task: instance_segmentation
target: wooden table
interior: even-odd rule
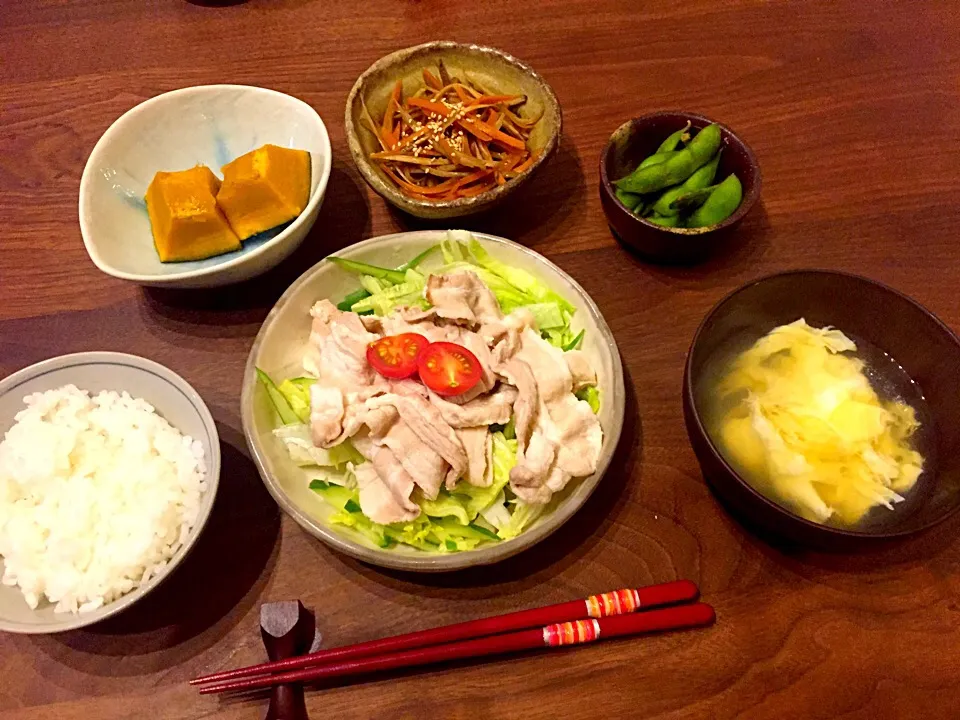
[[[636,585],[686,577],[698,582],[720,618],[709,630],[399,675],[308,694],[316,718],[805,718],[954,718],[960,716],[960,518],[893,549],[853,557],[781,552],[744,531],[717,504],[702,479],[683,426],[679,396],[685,351],[698,321],[723,294],[753,277],[784,269],[814,266],[860,272],[906,291],[959,330],[960,237],[960,16],[953,0],[919,2],[707,0],[632,2],[573,0],[449,2],[258,0],[221,8],[175,0],[3,1],[0,14],[0,370],[5,374],[50,356],[82,350],[126,350],[166,364],[193,384],[211,407],[223,440],[222,485],[212,519],[193,555],[167,583],[135,609],[91,629],[50,637],[0,636],[0,712],[22,718],[258,718],[264,706],[202,698],[184,683],[195,674],[262,660],[257,609],[265,601],[298,598],[315,610],[328,643],[340,644]],[[243,365],[254,335],[272,303],[296,276],[331,251],[371,236],[415,227],[367,189],[349,159],[342,128],[344,99],[355,78],[375,59],[400,47],[440,37],[500,46],[535,66],[554,87],[564,108],[564,138],[558,154],[508,207],[468,226],[517,239],[557,262],[592,294],[614,330],[629,377],[624,445],[596,495],[557,537],[512,561],[482,571],[427,577],[384,572],[336,555],[281,514],[265,491],[244,445],[238,406]],[[317,109],[329,127],[336,158],[323,210],[305,245],[276,271],[246,285],[214,292],[148,292],[100,274],[85,255],[77,222],[77,188],[85,159],[100,135],[121,113],[148,97],[178,87],[221,81],[263,85],[301,97]],[[612,129],[632,115],[663,108],[695,109],[735,127],[757,152],[764,176],[762,202],[742,224],[743,247],[690,270],[646,265],[618,246],[607,228],[596,193],[598,155]]]

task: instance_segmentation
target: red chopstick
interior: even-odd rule
[[[573,621],[499,635],[391,653],[260,677],[245,678],[204,687],[199,690],[201,694],[256,690],[283,684],[314,681],[400,668],[415,667],[439,662],[509,653],[543,647],[551,648],[588,642],[613,637],[704,626],[714,623],[715,615],[712,607],[704,603],[694,603],[645,612]]]
[[[593,596],[583,599],[420,631],[321,651],[280,661],[266,663],[207,675],[190,680],[191,684],[211,683],[338,662],[403,650],[412,649],[587,618],[596,618],[697,600],[699,589],[689,580],[679,580],[637,589],[625,589]]]

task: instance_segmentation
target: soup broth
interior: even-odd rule
[[[900,521],[905,513],[911,513],[931,490],[927,479],[934,476],[936,436],[932,415],[921,389],[898,363],[881,349],[857,337],[846,336],[856,344],[856,350],[841,355],[863,361],[862,373],[884,407],[895,407],[894,403],[900,403],[913,411],[918,426],[905,442],[909,449],[919,452],[922,457],[922,472],[910,488],[899,493],[903,501],[893,502],[890,508],[878,503],[854,522],[844,521],[835,513],[826,519],[807,518],[827,525],[861,531],[880,529]],[[746,414],[747,393],[725,394],[720,388],[740,358],[758,342],[758,337],[745,334],[731,339],[708,359],[695,392],[698,405],[711,440],[727,461],[750,485],[773,501],[802,516],[795,503],[786,499],[769,474],[769,463],[765,465],[767,471],[745,466],[724,440],[723,429],[730,412]],[[812,486],[817,487],[816,476]]]

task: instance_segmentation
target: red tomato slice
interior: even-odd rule
[[[417,360],[419,375],[425,385],[439,395],[448,396],[458,395],[471,389],[479,382],[482,372],[480,362],[472,352],[463,346],[448,342],[435,342],[429,344],[421,352]]]
[[[418,368],[417,359],[420,352],[429,345],[429,341],[423,336],[413,333],[406,333],[397,335],[383,337],[369,344],[366,353],[367,360],[376,371],[385,377],[395,379],[402,379],[410,377],[416,373]]]

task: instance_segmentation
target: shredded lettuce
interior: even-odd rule
[[[449,231],[446,238],[441,241],[440,247],[444,262],[448,264],[467,260],[468,254],[464,245],[460,240],[473,238],[471,234],[465,231]]]
[[[389,314],[395,307],[405,305],[415,305],[422,300],[422,296],[425,284],[422,279],[417,281],[408,281],[395,285],[387,287],[355,303],[351,309],[355,312],[372,311],[379,315]]]
[[[435,500],[431,500],[420,495],[414,499],[426,515],[436,518],[453,517],[462,525],[468,525],[476,514],[469,514],[465,503],[459,498],[451,495],[445,490],[441,490]]]
[[[329,519],[331,523],[352,528],[370,540],[379,547],[386,548],[394,544],[394,539],[386,534],[387,527],[374,522],[360,512],[350,512],[345,510],[332,514]]]
[[[497,542],[500,538],[488,528],[473,521],[477,513],[467,510],[465,500],[442,491],[436,502],[418,498],[423,512],[419,517],[407,523],[381,524],[375,523],[362,513],[359,502],[359,494],[355,487],[338,486],[330,476],[327,480],[313,479],[308,486],[336,510],[329,522],[354,529],[379,547],[388,547],[396,543],[404,544],[421,549],[436,552],[456,552],[473,549],[484,542]],[[501,512],[507,512],[502,491],[493,499],[499,501]]]
[[[290,408],[297,416],[304,423],[308,422],[310,413],[310,386],[317,382],[312,378],[297,378],[293,379],[284,380],[277,388],[286,400]]]
[[[530,505],[518,500],[514,506],[510,516],[509,522],[498,530],[498,535],[502,540],[510,539],[517,536],[542,514],[547,505]]]
[[[472,235],[468,243],[469,252],[477,264],[499,276],[516,288],[541,303],[554,303],[571,314],[577,309],[565,299],[553,291],[531,274],[524,270],[509,265],[492,257]]]
[[[369,275],[361,275],[359,279],[361,285],[366,291],[372,295],[382,292],[387,287],[389,287],[393,284],[386,280],[381,280]]]
[[[526,305],[526,309],[531,312],[537,324],[537,326],[541,331],[558,328],[564,328],[568,327],[569,323],[564,317],[561,308],[555,303],[534,303],[536,304]]]
[[[493,502],[486,508],[480,511],[480,518],[488,523],[497,530],[509,524],[510,520],[510,513],[506,505],[505,493],[502,489]]]
[[[324,500],[338,511],[330,517],[330,522],[354,529],[380,547],[388,547],[393,543],[385,534],[384,527],[372,521],[361,512],[359,504],[359,497],[356,490],[344,487],[318,479],[314,479],[309,483],[309,488],[321,496]]]
[[[313,443],[308,426],[304,424],[280,426],[272,432],[284,445],[294,463],[301,467],[316,466],[342,469],[349,463],[358,464],[364,462],[364,458],[356,450],[348,440],[329,449],[318,448]]]
[[[578,390],[575,394],[578,399],[588,402],[595,415],[599,413],[600,405],[600,394],[599,389],[595,386],[588,386]]]

